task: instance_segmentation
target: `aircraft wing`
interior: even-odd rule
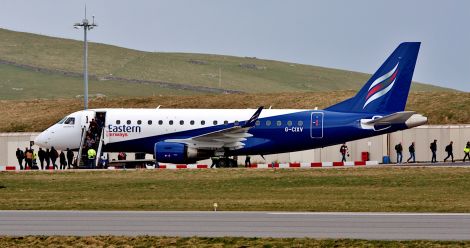
[[[249,129],[253,127],[258,119],[263,107],[260,107],[250,119],[246,121],[244,125],[240,126],[235,126],[220,130],[185,139],[169,139],[164,141],[171,142],[182,143],[186,144],[190,147],[195,148],[205,148],[210,149],[223,148],[227,148],[231,150],[239,149],[244,147],[244,142],[248,137],[252,137],[252,134],[248,133]]]

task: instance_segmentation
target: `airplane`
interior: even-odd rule
[[[321,110],[315,109],[265,109],[261,107],[254,109],[164,109],[160,108],[146,109],[122,109],[108,108],[84,110],[72,113],[37,136],[34,142],[41,147],[48,148],[80,150],[85,139],[85,134],[93,118],[103,124],[99,137],[99,152],[142,152],[154,155],[155,162],[172,163],[192,163],[215,156],[225,157],[243,155],[263,155],[291,152],[324,147],[344,143],[350,141],[412,128],[427,123],[427,117],[412,111],[404,111],[421,42],[404,42],[399,45],[354,97]]]

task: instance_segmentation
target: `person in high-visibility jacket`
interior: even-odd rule
[[[463,159],[463,162],[465,162],[465,158],[466,160],[467,156],[470,161],[470,140],[468,143],[467,141],[466,147],[464,149],[464,153],[465,155]]]
[[[88,150],[88,158],[89,168],[92,168],[92,170],[95,166],[96,151],[92,148],[91,148],[89,149]]]
[[[37,163],[38,153],[32,149],[33,155],[33,168],[30,169],[36,169],[37,167]]]

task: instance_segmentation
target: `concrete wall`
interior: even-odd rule
[[[396,153],[393,146],[401,141],[404,149],[404,162],[409,156],[408,147],[414,140],[416,151],[416,159],[419,161],[430,161],[431,159],[430,143],[435,139],[437,139],[437,160],[442,161],[447,155],[444,148],[453,140],[454,155],[454,159],[462,159],[464,154],[463,150],[467,142],[470,141],[470,125],[442,125],[436,126],[424,126],[390,134],[390,153],[392,161],[396,161]]]
[[[370,153],[370,160],[382,161],[383,156],[390,155],[392,162],[396,162],[396,154],[393,146],[401,141],[404,149],[404,162],[409,156],[408,147],[414,140],[416,149],[416,157],[417,161],[430,161],[431,157],[429,146],[434,139],[438,139],[438,147],[437,160],[443,160],[446,155],[444,148],[451,140],[454,142],[454,153],[455,159],[462,159],[463,155],[463,149],[467,141],[470,141],[470,125],[429,125],[398,132],[387,135],[383,135],[346,143],[348,144],[350,156],[347,161],[354,161],[361,160],[361,152],[366,151]],[[340,161],[341,157],[339,151],[339,145],[324,148],[290,153],[286,153],[270,155],[265,156],[266,160],[259,156],[252,156],[251,163],[269,163],[273,161],[284,162],[309,162],[332,161]],[[17,147],[23,149],[29,146],[29,141],[34,139],[39,133],[0,133],[0,165],[17,165],[15,153]],[[244,163],[245,157],[241,155],[238,159],[240,165]],[[211,165],[210,159],[198,162]],[[134,154],[128,154],[128,159],[134,159]],[[117,154],[111,154],[110,159],[116,158]],[[33,146],[36,152],[38,147]],[[151,154],[146,158],[152,158]]]
[[[16,149],[19,148],[24,151],[25,147],[29,147],[30,143],[30,140],[34,140],[34,138],[40,133],[0,133],[0,166],[11,165],[18,165],[16,157]],[[31,147],[36,151],[38,150],[38,146]]]

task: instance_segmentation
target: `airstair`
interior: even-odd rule
[[[86,136],[87,132],[87,127],[82,127],[82,131],[81,136],[80,146],[77,158],[77,162],[76,164],[79,168],[83,160],[82,156],[83,150],[85,143]]]
[[[76,164],[78,168],[87,168],[88,155],[87,152],[89,148],[87,142],[88,136],[95,141],[93,146],[91,148],[95,149],[96,153],[95,163],[95,167],[99,166],[99,162],[103,148],[104,144],[104,134],[105,136],[104,128],[106,112],[99,112],[94,115],[95,118],[100,118],[101,125],[97,125],[96,130],[93,130],[93,126],[88,121],[88,117],[86,124],[82,126],[82,131],[79,151],[78,152],[77,162]]]

